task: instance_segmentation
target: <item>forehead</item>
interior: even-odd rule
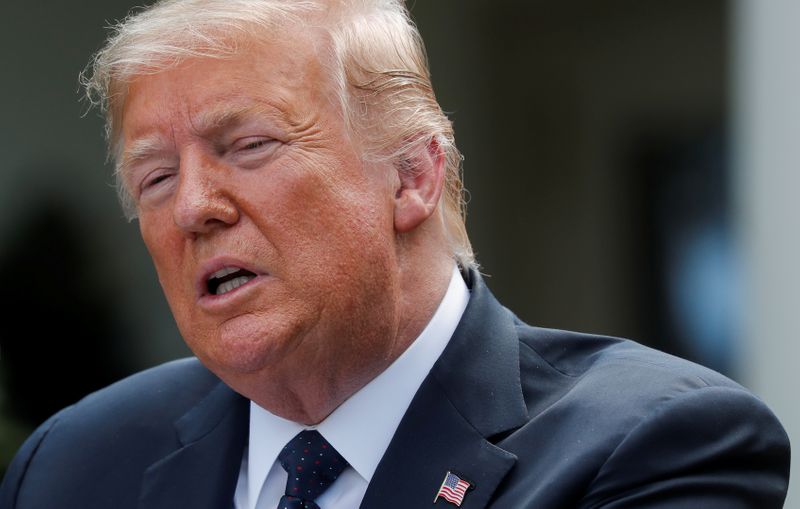
[[[120,116],[123,142],[147,135],[154,135],[152,131],[166,128],[175,129],[175,123],[180,120],[197,127],[204,126],[211,127],[228,122],[252,112],[280,114],[290,122],[300,122],[309,110],[331,107],[334,88],[334,80],[325,66],[327,47],[320,34],[307,30],[292,32],[285,31],[265,41],[242,43],[234,55],[217,58],[211,57],[190,58],[171,68],[154,74],[140,76],[129,83]]]

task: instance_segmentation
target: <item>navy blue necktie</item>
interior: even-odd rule
[[[283,449],[278,457],[279,462],[287,472],[288,476],[285,494],[279,502],[278,509],[320,509],[314,501],[320,495],[335,481],[348,464],[346,460],[315,430],[304,430],[292,439]]]

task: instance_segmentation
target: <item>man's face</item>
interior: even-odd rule
[[[306,369],[329,373],[377,369],[390,356],[396,289],[392,277],[395,261],[393,218],[393,179],[390,165],[365,165],[344,126],[341,112],[311,41],[301,38],[248,48],[232,59],[194,59],[161,74],[142,77],[132,84],[123,109],[124,178],[137,204],[142,236],[150,252],[169,303],[184,338],[198,357],[224,380],[245,393],[248,374],[269,372],[270,380],[304,379]]]

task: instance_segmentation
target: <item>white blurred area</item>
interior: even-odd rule
[[[800,61],[798,54],[800,39],[797,22],[800,17],[800,3],[796,0],[738,0],[734,4],[733,148],[738,220],[744,257],[746,286],[744,347],[740,361],[743,382],[763,398],[784,424],[796,449],[800,439],[800,380],[797,363],[800,357],[800,192]],[[792,478],[785,508],[800,509],[799,465],[796,452],[792,462]]]

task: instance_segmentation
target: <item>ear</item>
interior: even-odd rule
[[[402,162],[397,169],[399,176],[399,185],[395,196],[394,219],[395,230],[399,233],[405,233],[414,229],[430,217],[435,211],[440,199],[444,184],[445,172],[445,157],[442,149],[436,137],[432,137],[418,152]]]

